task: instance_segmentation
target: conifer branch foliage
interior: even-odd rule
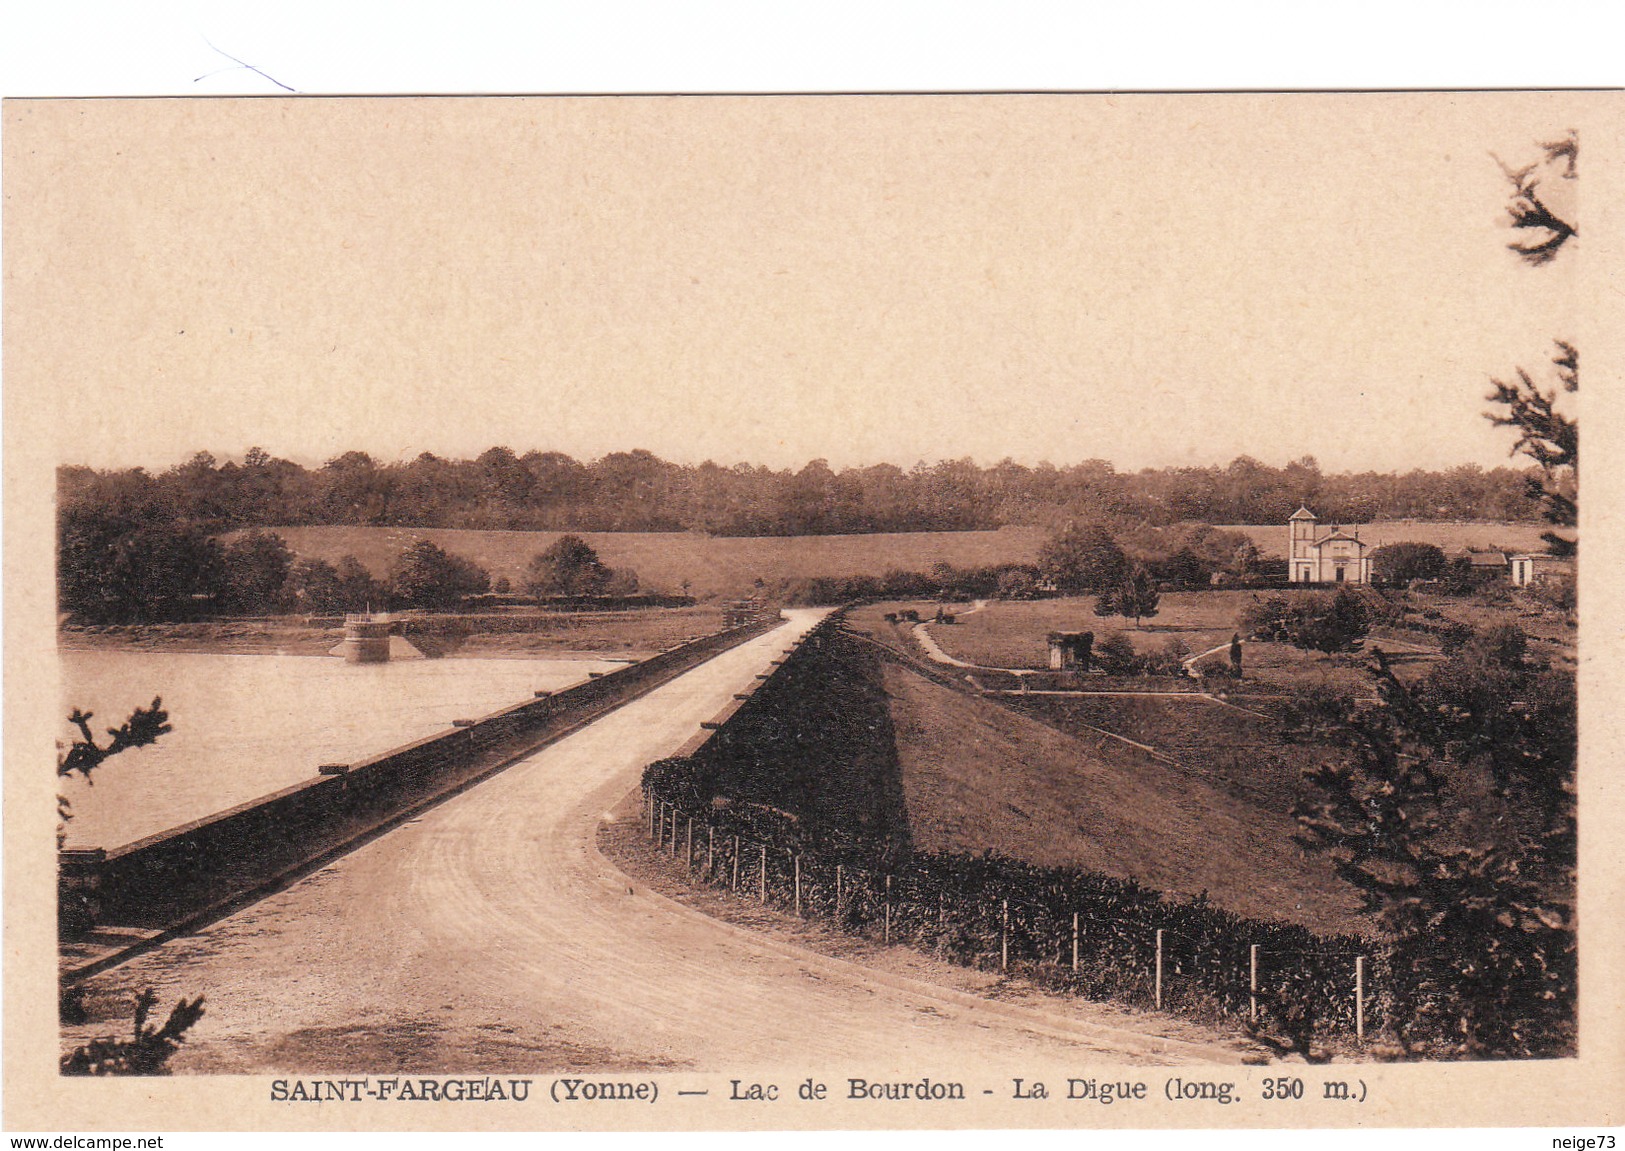
[[[1374,655],[1375,707],[1358,706],[1347,698],[1326,697],[1300,705],[1296,730],[1340,753],[1305,773],[1316,794],[1295,807],[1301,845],[1328,853],[1340,877],[1351,885],[1391,939],[1395,1031],[1409,1054],[1452,1054],[1468,1057],[1541,1057],[1571,1051],[1577,974],[1573,899],[1575,847],[1573,679],[1527,661],[1516,628],[1483,633],[1417,685],[1401,683],[1380,651]]]
[[[1507,247],[1532,266],[1542,266],[1551,262],[1566,243],[1578,235],[1577,224],[1554,211],[1539,195],[1540,179],[1535,173],[1561,164],[1560,179],[1577,180],[1578,134],[1571,129],[1561,140],[1539,143],[1544,159],[1514,170],[1497,158],[1504,174],[1514,188],[1507,210],[1513,228],[1535,234],[1526,239],[1521,237],[1508,243]]]
[[[1525,455],[1540,467],[1540,476],[1531,476],[1528,482],[1530,496],[1540,501],[1546,521],[1557,527],[1571,528],[1577,525],[1578,421],[1558,411],[1559,389],[1542,390],[1521,366],[1513,380],[1492,379],[1492,392],[1485,398],[1505,410],[1485,414],[1495,426],[1514,428],[1519,434],[1511,453]],[[1557,352],[1552,359],[1562,394],[1576,394],[1579,386],[1579,353],[1574,345],[1558,339]],[[1553,531],[1543,535],[1553,554],[1574,554],[1574,541]]]
[[[162,1027],[154,1027],[147,1023],[151,1011],[157,1002],[156,992],[149,988],[142,991],[137,999],[132,1038],[124,1040],[103,1036],[77,1048],[61,1060],[60,1074],[81,1076],[102,1075],[169,1075],[167,1062],[184,1042],[184,1034],[200,1020],[204,1013],[202,995],[190,1002],[184,998],[179,999]]]
[[[112,738],[106,746],[99,745],[89,726],[95,714],[74,708],[67,719],[80,731],[80,738],[73,740],[66,752],[58,756],[58,777],[79,773],[89,780],[93,770],[110,757],[128,749],[150,745],[172,730],[167,712],[162,709],[161,697],[155,697],[150,707],[135,709],[125,722],[116,728],[108,728],[107,732]]]
[[[1515,428],[1520,433],[1511,453],[1533,459],[1541,473],[1527,480],[1528,495],[1541,503],[1543,517],[1557,528],[1572,528],[1577,525],[1578,423],[1558,410],[1558,390],[1543,391],[1521,366],[1511,382],[1494,378],[1488,400],[1505,410],[1486,414],[1495,425]],[[1507,246],[1531,267],[1550,264],[1567,241],[1579,235],[1570,211],[1566,217],[1555,213],[1539,195],[1541,172],[1565,181],[1577,181],[1578,135],[1572,129],[1558,140],[1539,143],[1542,159],[1516,170],[1496,159],[1514,189],[1507,210],[1515,229],[1536,231],[1545,237],[1529,244],[1517,239]],[[1558,339],[1558,353],[1552,358],[1562,393],[1574,394],[1579,386],[1579,355],[1574,345]],[[1575,555],[1574,537],[1554,531],[1542,535],[1552,555]]]

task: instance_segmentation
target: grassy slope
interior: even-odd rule
[[[733,596],[748,593],[758,577],[770,586],[787,577],[881,575],[889,569],[927,570],[938,560],[966,567],[1035,560],[1044,532],[1035,528],[1008,528],[997,531],[908,533],[809,537],[716,538],[694,533],[580,533],[608,565],[636,569],[645,588],[676,593],[687,578],[691,594]],[[505,576],[518,587],[531,560],[562,533],[332,526],[272,527],[301,558],[322,558],[334,562],[351,553],[377,575],[384,574],[395,557],[414,540],[425,539],[486,566],[493,579]]]
[[[905,670],[889,665],[885,672],[915,847],[976,853],[989,849],[1041,864],[1075,864],[1192,896],[1205,889],[1217,904],[1246,915],[1295,921],[1320,930],[1359,930],[1362,926],[1353,894],[1336,879],[1326,860],[1302,851],[1289,838],[1295,826],[1285,811],[1250,799],[1105,738],[1087,742],[990,702],[935,685]]]
[[[1034,695],[1005,697],[1006,706],[1063,731],[1091,740],[1090,728],[1109,731],[1152,747],[1184,769],[1240,799],[1256,804],[1273,813],[1285,813],[1303,796],[1302,770],[1306,749],[1284,743],[1273,720],[1196,695],[1184,697],[1076,697]]]

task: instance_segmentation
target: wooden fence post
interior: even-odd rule
[[[707,824],[707,879],[711,878],[714,874],[715,858],[715,844],[714,825]]]
[[[801,856],[797,853],[794,857],[794,912],[799,917],[802,913],[801,863]]]
[[[759,849],[759,900],[765,904],[766,898],[766,858],[767,854],[766,845],[762,844]]]
[[[1000,934],[1001,950],[1001,970],[1008,970],[1008,898],[1001,900],[1001,930]]]
[[[1249,965],[1250,1021],[1256,1024],[1258,1016],[1258,963],[1259,945],[1253,943],[1249,948]]]
[[[1076,974],[1079,966],[1080,916],[1075,910],[1072,917],[1071,964],[1071,970]]]
[[[1158,928],[1156,932],[1155,941],[1156,946],[1155,963],[1154,1002],[1155,1007],[1160,1010],[1162,1003],[1163,973],[1163,959],[1164,929]]]
[[[693,816],[688,816],[686,820],[685,859],[685,863],[692,868],[693,860]]]
[[[655,830],[655,823],[654,808],[655,802],[653,790],[645,788],[645,812],[647,837],[653,841]]]
[[[732,890],[737,891],[739,886],[740,860],[740,844],[738,835],[733,835],[732,840],[733,844],[732,861],[732,877],[731,886]]]
[[[884,913],[884,943],[889,946],[891,933],[891,916],[892,912],[891,899],[892,877],[888,874],[885,878]]]
[[[835,903],[835,912],[837,920],[841,919],[842,911],[844,868],[841,863],[837,863],[836,870]]]
[[[1357,1045],[1363,1045],[1364,1039],[1364,1003],[1365,999],[1364,976],[1365,956],[1357,956],[1355,963],[1355,1009],[1356,1039]]]
[[[676,858],[678,850],[677,831],[679,812],[674,803],[671,809],[671,826],[670,853],[673,858]]]

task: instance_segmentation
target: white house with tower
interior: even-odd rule
[[[1369,583],[1371,579],[1371,561],[1367,554],[1367,545],[1358,538],[1358,528],[1351,534],[1335,524],[1328,530],[1320,529],[1318,518],[1305,507],[1300,507],[1289,519],[1288,569],[1290,582],[1308,584]]]

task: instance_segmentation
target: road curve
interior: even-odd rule
[[[907,1072],[961,1066],[970,1051],[990,1061],[1096,1056],[1115,1062],[1235,1062],[1241,1054],[1231,1043],[1163,1039],[1155,1016],[1140,1031],[1114,1026],[1091,1004],[1059,1000],[1040,1008],[997,1002],[821,955],[710,918],[636,885],[598,852],[597,831],[653,759],[672,753],[822,614],[796,611],[784,626],[725,653],[340,859],[314,875],[190,937],[181,938],[89,981],[92,1004],[110,1012],[111,994],[156,985],[165,999],[202,992],[209,1013],[173,1066],[179,1072],[600,1070],[623,1069],[706,1071],[863,1065]],[[66,1031],[68,1044],[111,1029],[104,1020]]]

